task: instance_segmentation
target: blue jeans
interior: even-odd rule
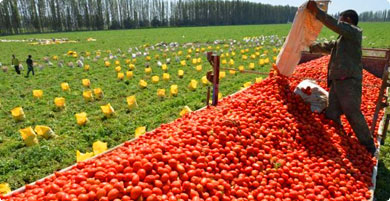
[[[35,69],[31,66],[28,66],[27,77],[28,77],[30,72],[32,72],[32,75],[35,75],[34,70]]]

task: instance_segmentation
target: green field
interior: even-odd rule
[[[112,147],[134,137],[134,130],[140,126],[147,126],[147,130],[151,130],[163,123],[167,123],[179,117],[180,110],[186,105],[195,110],[204,107],[207,87],[203,86],[200,80],[210,68],[203,53],[196,55],[194,50],[186,66],[181,66],[175,59],[174,54],[181,50],[184,54],[179,58],[184,61],[188,48],[176,48],[174,52],[168,52],[166,56],[172,60],[168,67],[168,72],[172,78],[168,81],[162,81],[162,69],[155,64],[157,60],[165,61],[162,51],[150,50],[152,74],[160,76],[159,84],[153,84],[150,76],[144,74],[145,57],[140,55],[135,63],[134,77],[130,79],[118,80],[114,64],[114,60],[119,60],[124,74],[128,68],[124,60],[131,58],[127,48],[139,47],[143,51],[145,45],[153,45],[160,42],[179,42],[180,44],[190,42],[201,42],[206,49],[214,40],[234,39],[241,42],[244,37],[277,35],[282,37],[287,35],[290,25],[257,25],[255,26],[231,26],[209,27],[173,28],[131,30],[78,32],[23,35],[0,37],[0,39],[17,40],[35,38],[66,38],[79,42],[54,45],[32,45],[22,42],[0,42],[0,62],[10,68],[6,74],[0,71],[0,183],[7,182],[14,189],[43,177],[76,162],[76,150],[83,152],[91,151],[91,146],[94,141],[99,140],[106,142]],[[236,52],[234,69],[243,64],[247,70],[250,62],[255,62],[255,70],[267,72],[271,66],[273,56],[278,54],[272,51],[276,46],[267,39],[261,50],[257,50],[253,47],[237,46]],[[364,33],[364,47],[390,48],[390,23],[361,23]],[[376,195],[379,201],[390,198],[390,138],[386,146],[382,146]],[[19,129],[37,125],[46,125],[51,127],[59,138],[45,140],[41,138],[38,146],[26,147],[19,133]],[[226,70],[226,77],[221,80],[221,91],[224,97],[238,90],[248,81],[254,82],[256,75],[239,73],[231,75]],[[85,89],[80,82],[85,78],[91,79],[91,89],[99,87],[104,91],[104,99],[86,103],[81,94]],[[65,54],[70,50],[75,51],[81,56],[90,51],[91,59],[86,58],[84,63],[91,66],[89,72],[77,67],[70,68],[65,65],[70,61],[76,63],[76,59]],[[258,65],[259,56],[255,59],[241,60],[240,49],[249,48],[248,57],[257,52],[270,52],[263,58],[269,58],[271,62],[263,67]],[[41,70],[36,67],[36,76],[25,79],[26,69],[24,62],[28,54],[33,55],[33,59],[45,67]],[[12,53],[16,55],[22,62],[25,68],[22,76],[18,76],[10,65]],[[14,122],[9,111],[16,106],[22,106],[27,118],[21,122]],[[117,112],[113,118],[105,118],[99,107],[109,102]],[[74,114],[87,111],[89,121],[86,126],[77,126]],[[136,95],[139,108],[129,112],[126,101],[126,96]],[[61,111],[56,110],[53,101],[55,97],[65,97],[67,107]],[[104,67],[103,58],[108,56],[107,50],[111,50],[113,55],[118,55],[118,59],[110,60],[112,67]],[[179,96],[169,97],[169,87],[173,84],[179,85]],[[201,58],[203,68],[201,72],[196,71],[191,58]],[[198,88],[194,91],[190,91],[187,86],[191,79],[198,79]],[[44,90],[43,98],[37,100],[31,95],[34,89]],[[163,99],[157,98],[156,91],[163,87],[167,92],[167,97]],[[330,39],[337,36],[325,28],[320,37]],[[71,92],[63,92],[60,86],[61,82],[69,82]],[[51,58],[55,55],[65,62],[64,68],[57,67],[57,62]],[[138,83],[141,78],[148,82],[148,89],[140,89]],[[53,63],[53,67],[48,67],[42,59],[48,56]],[[97,62],[91,60],[99,49],[102,56]],[[176,75],[179,69],[184,70],[184,77],[180,78]],[[211,45],[214,49],[218,46],[226,52],[228,47],[222,45]],[[96,42],[86,42],[89,37],[95,38]],[[161,58],[154,58],[157,53]]]

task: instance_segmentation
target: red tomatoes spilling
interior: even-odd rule
[[[124,200],[145,200],[149,201],[168,200],[303,200],[365,200],[371,197],[369,189],[372,185],[371,180],[375,160],[358,141],[344,117],[345,133],[340,132],[333,123],[322,114],[312,113],[309,105],[305,104],[299,96],[292,91],[303,78],[326,79],[327,64],[330,57],[324,57],[298,66],[293,78],[282,77],[271,72],[269,77],[243,91],[222,100],[218,106],[190,113],[171,123],[165,124],[134,141],[130,141],[113,151],[94,159],[79,163],[69,170],[56,173],[47,179],[28,186],[24,192],[1,198],[8,201],[27,200],[99,200],[103,201]],[[381,81],[368,73],[364,73],[362,104],[362,110],[369,124],[371,124],[376,101]],[[325,88],[326,82],[318,83]]]

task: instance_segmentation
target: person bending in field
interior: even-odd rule
[[[28,69],[26,77],[29,77],[29,73],[32,72],[32,75],[36,75],[34,73],[33,63],[33,60],[31,58],[33,57],[30,55],[28,55],[28,57],[26,61],[26,62]]]
[[[351,126],[361,144],[363,144],[370,153],[374,155],[376,151],[376,147],[366,121],[360,109],[362,92],[362,30],[357,26],[358,22],[358,14],[353,10],[347,10],[341,13],[338,21],[320,9],[314,1],[309,1],[307,7],[310,12],[315,15],[317,19],[330,29],[339,34],[337,40],[327,43],[315,43],[310,48],[311,52],[331,53],[330,63],[329,61],[327,79],[330,90],[329,95],[329,105],[325,112],[326,117],[334,121],[342,127],[340,116],[344,113]]]
[[[12,58],[12,65],[14,66],[16,73],[20,75],[20,71],[19,66],[20,62],[19,61],[15,56],[13,53]]]

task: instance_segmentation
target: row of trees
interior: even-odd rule
[[[42,32],[63,31],[86,30],[121,29],[127,29],[147,27],[189,26],[226,25],[249,24],[284,23],[292,21],[297,8],[288,6],[274,6],[258,3],[236,0],[3,0],[0,4],[0,34],[14,34],[32,32]]]
[[[374,12],[372,11],[368,12],[364,12],[359,15],[360,20],[363,21],[390,21],[390,9],[388,10],[378,11]]]
[[[363,12],[359,14],[359,21],[364,22],[389,22],[390,20],[390,8],[389,10],[377,11],[376,12],[370,11]],[[336,18],[338,18],[340,14],[341,13],[337,13],[333,15]]]

